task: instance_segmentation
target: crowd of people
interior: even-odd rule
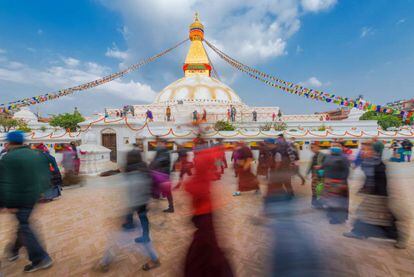
[[[132,240],[142,247],[143,254],[149,258],[141,270],[147,271],[161,266],[160,258],[152,243],[148,212],[151,201],[166,199],[169,204],[163,211],[167,215],[175,212],[173,191],[182,188],[190,195],[192,210],[192,220],[195,230],[185,259],[183,276],[234,276],[234,271],[224,251],[217,240],[214,222],[214,208],[211,191],[212,183],[220,179],[228,167],[225,144],[220,138],[210,143],[200,135],[193,141],[194,148],[190,149],[177,144],[177,151],[170,151],[165,140],[158,138],[155,156],[148,164],[142,157],[142,150],[136,143],[127,154],[125,168],[121,171],[126,183],[124,205],[119,207],[121,216],[116,233],[121,236],[134,229],[140,229],[140,235]],[[400,237],[396,222],[397,218],[389,207],[388,198],[386,165],[383,161],[384,144],[375,138],[371,141],[364,141],[355,159],[342,141],[332,141],[329,151],[322,151],[319,142],[312,142],[311,149],[313,155],[305,173],[311,178],[310,186],[311,196],[309,206],[325,214],[330,224],[344,224],[349,218],[350,189],[348,181],[352,168],[360,167],[365,175],[365,180],[359,192],[363,199],[356,212],[357,219],[352,223],[352,229],[342,235],[349,238],[360,239],[372,237],[396,240],[395,247],[406,248],[407,239]],[[15,241],[9,244],[6,250],[8,261],[16,261],[19,257],[19,251],[23,246],[27,249],[30,262],[24,269],[25,273],[51,267],[54,263],[32,230],[29,219],[39,201],[49,201],[59,197],[66,178],[72,179],[79,174],[80,152],[75,144],[67,145],[62,157],[63,178],[55,159],[43,143],[31,148],[24,144],[24,134],[16,130],[7,134],[8,145],[1,154],[0,165],[0,207],[15,214],[18,224]],[[286,228],[301,237],[300,222],[278,219],[291,213],[298,197],[292,184],[293,177],[299,178],[303,186],[308,185],[300,170],[300,145],[293,139],[287,140],[282,134],[274,138],[269,138],[260,143],[257,165],[251,148],[245,142],[236,142],[231,158],[234,175],[237,179],[237,187],[232,196],[241,197],[246,193],[263,194],[263,218],[277,218],[274,228],[275,234],[286,237]],[[106,272],[117,254],[119,235],[108,240],[106,250],[94,269]],[[293,247],[286,240],[276,251],[275,260],[281,259],[285,255],[279,251],[285,247]],[[323,266],[317,258],[306,266],[317,266],[323,273]],[[411,145],[404,142],[405,156],[410,157]],[[174,187],[171,175],[174,170],[180,175]],[[172,161],[172,152],[179,154],[177,160]],[[274,271],[280,274],[283,266]],[[191,160],[189,152],[195,154]],[[134,219],[136,214],[139,224]],[[291,269],[285,268],[287,274]],[[261,188],[265,183],[266,189]]]

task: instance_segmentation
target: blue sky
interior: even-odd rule
[[[41,1],[0,1],[0,89],[1,103],[56,90],[88,81],[118,70],[169,47],[186,37],[194,12],[198,11],[205,26],[206,37],[224,51],[239,60],[283,79],[344,96],[353,97],[362,94],[371,101],[381,103],[404,98],[412,98],[414,63],[414,0],[277,0],[250,1],[246,0],[209,1],[191,0],[150,1],[138,0],[84,0],[60,1],[45,0]],[[39,109],[43,115],[73,110],[76,106],[86,114],[103,111],[103,107],[118,107],[122,105],[151,102],[157,92],[183,75],[181,68],[188,48],[187,44],[159,60],[109,85],[33,107],[33,111]],[[285,113],[308,113],[336,108],[336,106],[285,94],[235,71],[211,52],[210,56],[223,81],[232,87],[248,105],[280,106]]]

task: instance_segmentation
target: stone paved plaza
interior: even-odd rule
[[[117,248],[119,254],[108,273],[98,273],[92,269],[102,255],[108,242],[119,236],[120,215],[119,207],[123,198],[122,189],[122,177],[118,175],[104,178],[93,177],[86,179],[86,186],[64,190],[61,199],[45,204],[40,204],[33,217],[33,221],[49,252],[55,263],[49,270],[31,273],[35,276],[180,276],[187,248],[191,241],[193,228],[190,222],[191,215],[187,196],[183,190],[175,191],[176,212],[172,214],[165,214],[161,211],[168,203],[162,200],[152,203],[149,215],[154,245],[159,254],[162,266],[150,272],[143,272],[140,268],[147,259],[133,239],[140,235],[138,230],[124,234]],[[408,249],[400,250],[394,248],[391,241],[369,239],[362,241],[343,237],[342,233],[350,229],[350,224],[330,226],[323,212],[309,208],[310,185],[301,186],[298,179],[294,179],[294,186],[301,204],[297,216],[316,245],[326,264],[336,272],[338,276],[414,276],[414,254],[412,244]],[[231,197],[237,181],[229,168],[219,183],[215,184],[213,192],[217,208],[216,225],[220,243],[229,258],[237,277],[267,276],[272,252],[273,238],[268,224],[259,218],[262,207],[262,199],[260,195],[247,193],[239,197]],[[406,223],[412,222],[412,204],[408,204],[414,194],[413,175],[411,177],[412,165],[390,165],[390,192],[393,197],[394,210],[403,216]],[[3,213],[0,217],[0,250],[11,240],[15,227],[15,221],[11,215]],[[24,253],[18,261],[11,263],[2,257],[2,271],[5,276],[23,276],[23,266],[28,262]],[[351,205],[353,211],[361,200],[355,194],[362,177],[360,171],[354,171],[351,178]],[[404,228],[412,233],[413,228],[406,224]]]

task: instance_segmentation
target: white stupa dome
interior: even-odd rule
[[[171,104],[179,102],[177,101],[210,104],[217,103],[230,104],[242,104],[242,103],[239,97],[231,88],[214,78],[208,76],[198,75],[186,76],[172,83],[162,90],[156,97],[154,104]]]
[[[13,118],[16,119],[25,121],[27,123],[31,123],[38,122],[38,120],[37,116],[26,107],[22,107],[18,112],[14,113]]]

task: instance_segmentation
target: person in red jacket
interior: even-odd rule
[[[207,148],[207,144],[199,144],[194,151],[194,172],[192,177],[185,184],[185,189],[191,197],[193,210],[193,214],[192,221],[197,230],[194,233],[193,240],[188,250],[185,262],[184,276],[200,276],[229,277],[234,276],[230,264],[218,244],[213,223],[213,208],[210,190],[212,182],[216,177],[217,172],[217,168],[215,164],[216,159],[219,157],[220,151],[218,147]]]

